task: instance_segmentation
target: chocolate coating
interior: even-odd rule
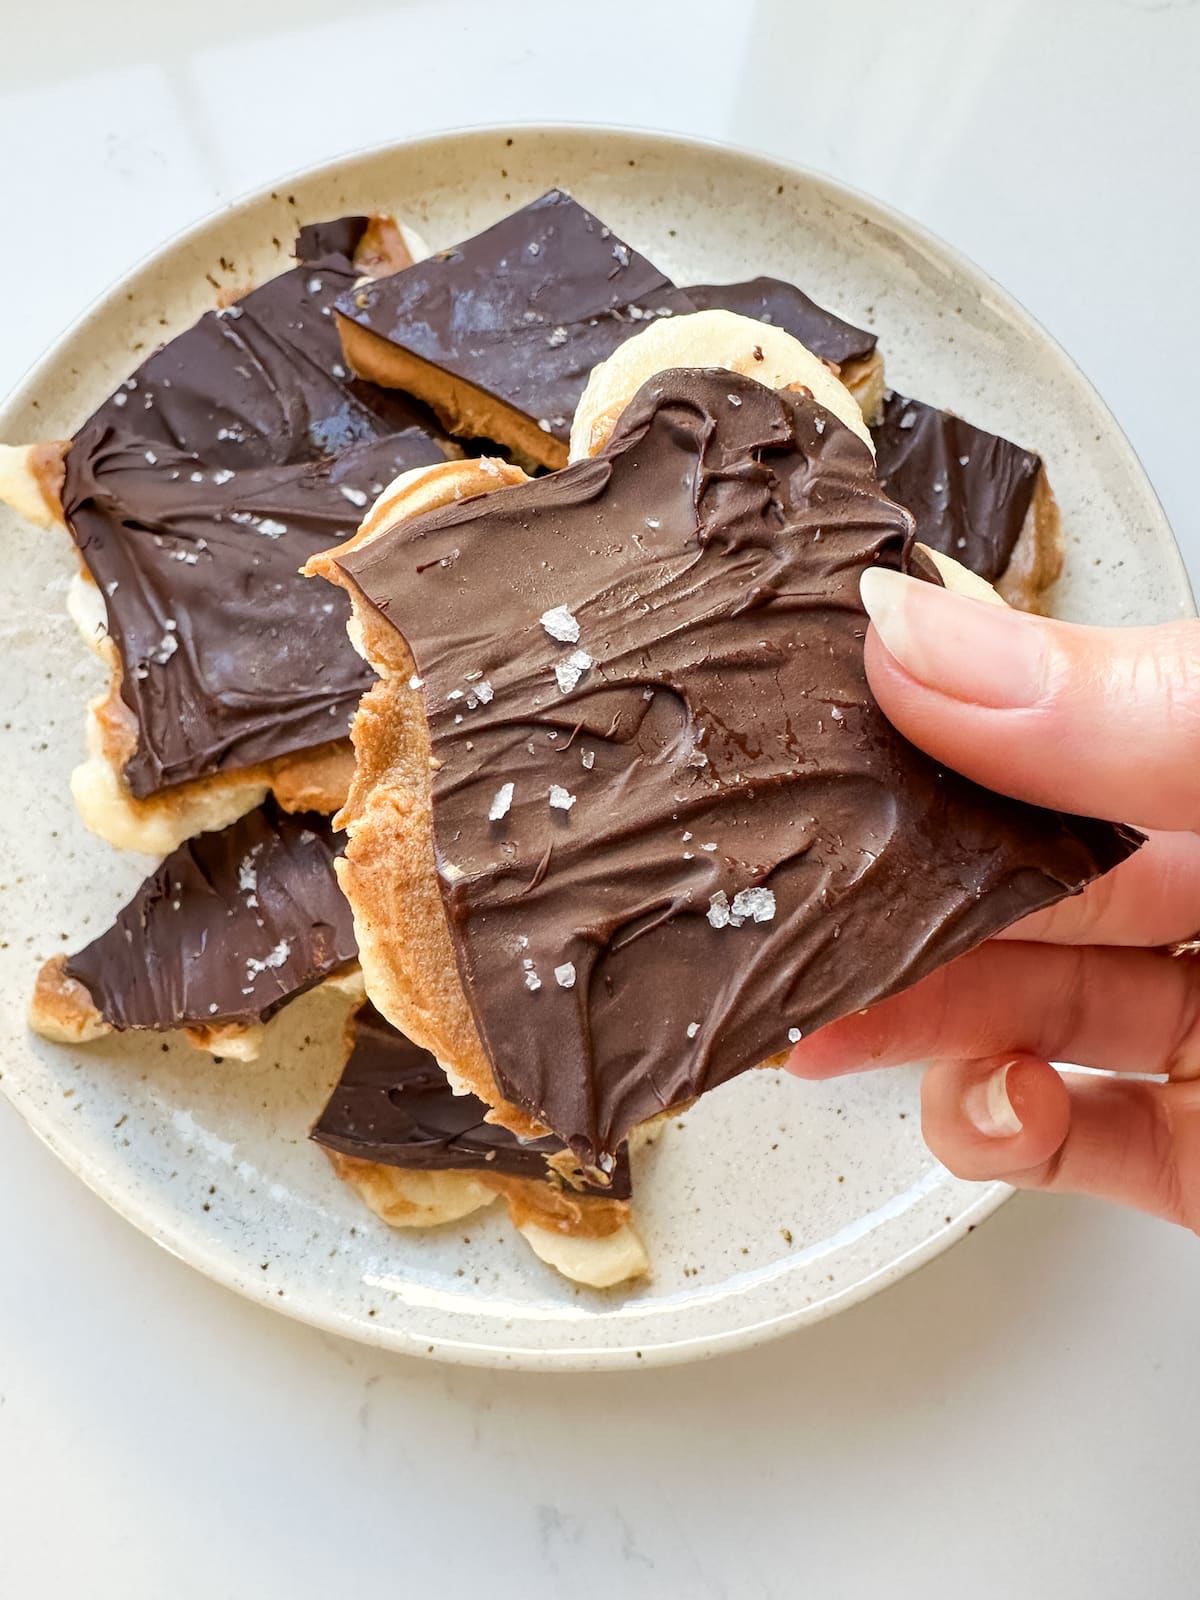
[[[871,429],[877,452],[877,470],[881,487],[914,515],[917,538],[993,582],[1004,573],[1030,508],[1042,462],[1037,455],[946,412],[893,392],[887,395],[880,422]]]
[[[433,818],[441,888],[463,984],[500,1090],[592,1162],[610,1156],[633,1126],[787,1049],[791,1039],[906,987],[1021,916],[1073,892],[1132,852],[1139,834],[1000,798],[943,769],[904,740],[879,712],[865,680],[859,576],[868,564],[908,567],[913,519],[879,491],[866,445],[812,400],[721,371],[674,371],[654,377],[631,402],[602,454],[558,473],[402,524],[342,559],[342,570],[408,642],[421,678],[436,760]],[[579,625],[579,642],[558,643],[538,619],[564,604]],[[493,695],[471,694],[481,671]]]
[[[688,286],[683,291],[699,310],[722,309],[779,326],[824,360],[840,365],[867,357],[876,349],[877,339],[873,333],[858,328],[820,306],[796,286],[775,278],[761,276],[745,282]]]
[[[208,1026],[265,1021],[279,1008],[357,957],[351,914],[334,876],[333,862],[339,846],[325,818],[285,814],[270,802],[222,830],[199,835],[173,851],[141,886],[110,929],[66,962],[67,975],[85,985],[102,1017],[116,1029],[168,1030],[190,1025]]]
[[[464,243],[341,297],[339,314],[519,412],[565,443],[576,407],[592,369],[655,315],[695,310],[694,304],[648,261],[568,195],[554,189]]]
[[[83,559],[105,597],[109,629],[123,664],[121,695],[137,720],[138,742],[124,775],[136,797],[229,768],[240,768],[341,737],[369,677],[345,637],[346,606],[297,571],[310,555],[351,535],[372,496],[399,471],[444,459],[444,437],[415,404],[348,377],[331,315],[321,315],[355,275],[346,247],[366,219],[347,219],[304,229],[299,248],[319,252],[306,264],[273,280],[224,312],[211,313],[145,362],[76,435],[67,456],[62,505]]]
[[[434,1056],[393,1029],[370,1004],[360,1009],[353,1022],[354,1046],[342,1076],[311,1134],[322,1145],[364,1160],[416,1170],[488,1170],[516,1177],[560,1182],[547,1159],[563,1153],[564,1145],[554,1138],[521,1141],[504,1127],[484,1121],[488,1107],[473,1095],[454,1094]],[[600,1191],[584,1183],[584,1192],[601,1192],[610,1198],[627,1199],[632,1191],[627,1156],[623,1150],[611,1185]]]

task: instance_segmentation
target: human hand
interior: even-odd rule
[[[1042,911],[893,999],[822,1029],[796,1046],[788,1066],[801,1077],[820,1078],[914,1060],[931,1060],[922,1088],[923,1128],[933,1154],[960,1177],[1101,1196],[1200,1230],[1200,960],[1163,948],[1196,937],[1200,928],[1200,622],[1121,630],[1089,628],[1024,615],[877,568],[864,574],[861,591],[873,624],[865,643],[868,677],[883,710],[904,734],[940,761],[993,789],[1049,807],[1133,823],[1151,832],[1141,851],[1078,896]],[[1051,1058],[1114,1071],[1122,1077],[1059,1076]]]

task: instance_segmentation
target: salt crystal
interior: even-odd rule
[[[323,285],[321,278],[313,275],[308,282],[307,288],[310,294],[317,294],[322,291]]]
[[[917,418],[915,412],[910,410],[905,412],[900,419],[898,425],[902,429],[910,429],[915,426]]]
[[[723,891],[719,891],[711,897],[706,919],[714,929],[720,929],[729,925],[731,918],[728,898]]]
[[[411,690],[416,691],[422,688],[424,684],[424,679],[414,674],[410,677],[408,686]]]
[[[204,479],[204,474],[200,471],[193,471],[190,475],[190,481],[193,483],[203,483]]]
[[[789,1029],[787,1037],[790,1044],[795,1044],[801,1041],[802,1035],[802,1031],[798,1028],[793,1027]]]
[[[568,336],[568,330],[563,326],[556,326],[546,340],[548,344],[551,348],[556,348],[561,346],[567,342]]]
[[[560,693],[567,694],[574,690],[583,676],[594,664],[593,658],[584,651],[575,651],[567,660],[556,664],[554,670]]]
[[[514,796],[515,786],[511,781],[502,785],[495,795],[488,814],[488,820],[493,822],[501,820],[508,814]]]
[[[727,395],[728,400],[732,407],[739,408],[742,404],[742,398],[732,392]]]
[[[158,458],[156,454],[151,450],[147,450],[145,453],[145,459],[149,465],[153,465],[157,464]]]
[[[580,627],[578,621],[565,604],[561,604],[544,612],[539,619],[541,624],[549,636],[559,642],[577,643],[580,637]]]
[[[254,958],[248,958],[245,963],[247,979],[252,979],[266,970],[280,967],[286,962],[291,953],[291,947],[288,941],[282,940],[261,960]]]
[[[124,407],[127,403],[127,394],[123,391],[119,391],[112,396],[113,404],[119,407]]]
[[[229,469],[220,469],[213,472],[212,477],[212,482],[216,485],[220,486],[232,480],[235,475],[233,471]]]
[[[577,797],[569,793],[564,786],[555,784],[550,786],[549,793],[549,804],[551,808],[569,811],[576,802]]]
[[[573,987],[576,981],[576,969],[573,963],[567,962],[554,968],[554,975],[559,986],[565,989],[569,989]]]
[[[343,485],[338,489],[342,496],[353,505],[360,508],[367,504],[367,496],[365,492],[351,486]]]
[[[700,1029],[700,1023],[694,1021],[688,1024],[686,1032],[689,1039],[693,1039],[698,1033]]]
[[[488,680],[482,679],[475,687],[475,696],[480,704],[489,704],[494,698],[494,689]]]
[[[265,518],[257,523],[257,531],[270,538],[277,538],[288,532],[286,525],[273,519]]]
[[[584,769],[589,771],[593,770],[595,762],[595,751],[584,747],[581,751],[581,763]]]
[[[774,892],[761,886],[742,890],[736,894],[731,906],[731,922],[738,918],[743,920],[750,919],[759,923],[769,922],[774,919],[776,911],[776,902]]]

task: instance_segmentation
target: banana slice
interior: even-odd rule
[[[676,368],[719,368],[752,377],[771,388],[806,387],[816,401],[839,418],[875,452],[857,400],[821,359],[783,329],[723,310],[712,310],[657,320],[625,343],[593,370],[576,412],[569,445],[571,462],[594,456],[606,443],[623,409],[647,380],[659,372]]]

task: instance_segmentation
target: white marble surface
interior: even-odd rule
[[[936,1596],[1191,1597],[1200,1550],[1194,1485],[1200,1470],[1195,1363],[1200,1267],[1192,1237],[1081,1203],[1018,1199],[950,1255],[868,1305],[771,1348],[701,1367],[626,1376],[539,1378],[406,1364],[324,1337],[239,1302],[158,1251],[88,1196],[0,1105],[0,1593],[133,1600],[327,1596],[331,1591],[520,1596],[559,1580],[578,1597]],[[905,209],[978,259],[1058,335],[1102,389],[1140,450],[1198,574],[1200,541],[1192,500],[1191,371],[1200,353],[1194,293],[1200,8],[1183,0],[861,0],[857,3],[610,0],[601,13],[555,0],[343,0],[240,1],[45,0],[7,9],[0,69],[2,384],[14,379],[96,291],[175,228],[237,192],[343,148],[452,125],[538,116],[636,122],[745,142],[820,167]]]

